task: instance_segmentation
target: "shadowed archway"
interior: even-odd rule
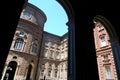
[[[93,20],[95,24],[98,20],[103,26],[104,26],[107,31],[108,35],[110,39],[110,41],[109,41],[111,44],[112,51],[115,63],[116,70],[118,78],[119,79],[120,79],[120,75],[119,77],[120,71],[120,66],[119,68],[120,64],[120,46],[118,45],[120,45],[119,41],[118,36],[115,29],[114,28],[114,27],[110,22],[108,19],[101,15],[96,15]]]
[[[8,65],[8,67],[7,67],[5,75],[3,80],[14,80],[14,77],[17,66],[17,62],[13,61],[11,61]]]
[[[70,5],[71,4],[75,14],[72,19],[71,17],[70,20],[73,20],[74,18],[75,30],[75,47],[72,47],[76,50],[71,52],[75,52],[76,54],[75,58],[76,62],[75,64],[76,68],[75,76],[80,80],[90,80],[94,79],[95,80],[99,80],[98,78],[96,66],[97,67],[95,56],[96,58],[95,53],[94,40],[92,32],[93,28],[93,23],[92,21],[94,17],[98,14],[102,15],[107,18],[114,27],[116,31],[118,38],[118,42],[120,42],[119,40],[120,36],[119,32],[120,28],[120,22],[119,24],[120,18],[120,14],[116,15],[118,13],[119,13],[118,11],[120,8],[119,2],[117,1],[109,1],[109,5],[108,3],[106,8],[106,3],[104,3],[104,0],[99,0],[95,2],[89,0],[89,1],[84,0],[78,1],[80,0],[65,0],[67,1],[60,0],[61,2],[65,2],[69,1]],[[2,70],[3,70],[4,63],[6,59],[7,54],[9,50],[10,45],[13,38],[13,34],[14,34],[17,23],[17,22],[19,19],[19,15],[21,11],[24,4],[24,0],[20,0],[16,1],[10,1],[9,6],[9,8],[10,11],[7,17],[4,13],[2,14],[6,17],[3,17],[1,25],[3,24],[5,27],[2,28],[0,32],[3,32],[0,34],[2,38],[1,39],[1,45],[0,56],[4,58],[0,58],[1,64],[0,69],[1,73],[0,75],[2,74]],[[4,24],[4,21],[5,23],[7,18],[8,20],[9,24]],[[120,49],[115,47],[115,51],[119,51]],[[5,9],[9,9],[7,8],[5,8],[5,6],[4,4],[1,10],[4,8]],[[111,12],[113,12],[116,14],[111,14]],[[5,5],[7,3],[5,2],[4,2]],[[17,4],[12,4],[12,3],[16,3]],[[73,79],[68,79],[71,80],[75,80]],[[3,3],[3,2],[2,1],[1,6]],[[6,27],[8,28],[6,31]],[[73,4],[76,3],[76,5]],[[115,6],[110,6],[113,5]],[[5,30],[4,32],[2,31]],[[8,13],[7,11],[6,13]],[[9,34],[9,38],[8,36]],[[119,78],[118,80],[120,80]]]
[[[26,79],[27,80],[31,80],[30,76],[31,76],[32,67],[31,63],[28,68]]]

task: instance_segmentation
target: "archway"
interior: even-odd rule
[[[26,79],[27,80],[31,80],[31,75],[32,69],[32,65],[30,64],[28,68]]]
[[[113,57],[114,59],[116,71],[118,79],[120,79],[119,75],[120,73],[120,66],[119,68],[120,64],[120,56],[119,58],[120,54],[119,56],[120,52],[120,48],[119,44],[118,35],[117,35],[113,25],[112,26],[112,22],[111,24],[110,21],[108,19],[101,15],[97,15],[95,16],[93,21],[96,23],[98,21],[104,26],[107,31],[108,35],[110,39],[109,41],[111,45]]]
[[[79,39],[79,36],[83,36],[83,32],[85,35],[84,36],[89,36],[90,37],[92,35],[90,34],[90,36],[89,36],[89,30],[86,30],[86,27],[89,29],[87,26],[91,26],[89,25],[90,24],[90,22],[88,22],[88,18],[90,18],[91,15],[91,13],[95,13],[96,16],[96,11],[99,11],[97,12],[98,15],[98,12],[100,12],[101,9],[101,13],[106,14],[106,15],[111,14],[111,12],[118,13],[119,8],[118,5],[115,5],[119,3],[117,1],[112,1],[112,4],[109,3],[106,8],[106,3],[103,3],[104,1],[99,1],[99,4],[98,1],[94,3],[91,1],[88,2],[88,1],[87,2],[85,0],[82,1],[78,1],[76,0],[77,1],[69,0],[72,5],[72,7],[74,7],[74,11],[76,16],[73,17],[75,18],[75,24],[76,24],[76,28],[75,29],[76,29],[76,33],[78,33],[78,34],[76,34],[76,40],[79,40],[79,42],[76,41],[76,45],[74,46],[79,49],[76,49],[76,52],[78,52],[77,56],[76,57],[78,61],[81,61],[79,62],[80,63],[82,64],[82,57],[84,57],[87,58],[87,54],[90,58],[87,59],[89,60],[89,63],[94,63],[95,61],[94,57],[92,58],[92,55],[90,55],[92,52],[93,51],[94,54],[94,52],[91,44],[93,44],[92,41],[90,40],[90,38],[87,38],[86,37],[84,38],[84,37],[82,39]],[[14,1],[12,2],[12,1],[10,1],[10,5],[12,5],[12,6],[9,6],[10,8],[9,8],[11,11],[12,12],[9,16],[6,17],[6,18],[3,17],[4,19],[8,18],[8,21],[12,21],[9,24],[3,24],[4,26],[7,26],[8,29],[8,31],[6,30],[6,27],[4,27],[4,29],[1,29],[2,34],[1,34],[3,36],[3,41],[1,41],[2,45],[1,45],[3,49],[2,50],[1,52],[2,53],[1,56],[5,57],[4,60],[1,58],[0,62],[1,61],[2,66],[0,67],[1,68],[0,70],[2,74],[2,70],[6,57],[9,50],[9,47],[10,45],[9,44],[11,44],[12,38],[14,33],[14,30],[16,28],[17,22],[18,21],[19,17],[18,15],[19,15],[21,10],[20,9],[22,9],[23,3],[21,3],[19,1],[17,1],[16,2]],[[76,70],[77,73],[76,76],[80,76],[78,77],[79,80],[81,78],[82,80],[90,80],[90,79],[95,79],[98,80],[98,78],[97,79],[95,77],[97,77],[97,75],[96,75],[97,73],[96,73],[96,69],[95,68],[96,68],[96,64],[93,64],[94,66],[91,67],[91,65],[89,65],[89,69],[85,67],[88,66],[86,64],[83,66],[82,65],[80,66],[78,64],[76,64],[77,67],[76,67],[77,68],[77,71]],[[109,15],[108,17],[110,17],[111,20],[113,20],[113,22],[116,21],[115,23],[117,23],[117,25],[119,25],[119,21],[120,21],[120,15],[116,15],[114,14],[114,15]],[[120,29],[119,26],[117,26],[115,28],[118,34],[119,33],[119,29]],[[78,4],[74,5],[74,2],[76,2]],[[80,47],[78,48],[79,44],[81,45],[82,47]],[[79,54],[82,53],[85,50],[84,54]],[[11,29],[11,23],[13,25]],[[82,30],[80,30],[81,27],[80,26],[82,26]],[[2,32],[2,30],[6,30],[6,31]],[[89,50],[89,48],[88,47],[91,47],[91,49]],[[102,6],[97,6],[102,4]],[[89,40],[87,40],[85,41],[85,39],[89,39]],[[16,4],[12,4],[12,3],[16,3]],[[110,6],[114,4],[114,6]],[[6,22],[6,20],[2,22]],[[91,29],[91,33],[92,33],[92,29]],[[24,0],[21,0],[21,1],[24,1]],[[98,7],[101,7],[98,9]],[[86,10],[88,13],[86,13]],[[85,32],[88,32],[85,34]],[[78,34],[81,34],[78,36]],[[86,45],[89,45],[86,47]],[[3,55],[3,54],[6,54],[6,55]],[[82,70],[85,70],[85,71],[82,71]],[[81,72],[81,74],[78,73]],[[84,73],[87,73],[87,74],[84,74]],[[3,6],[4,9],[5,7]],[[16,4],[18,4],[17,6]],[[80,23],[82,21],[82,23]],[[8,35],[10,36],[8,37]],[[87,49],[86,51],[85,49]],[[82,70],[80,68],[82,68]],[[92,73],[92,75],[90,75]],[[83,74],[82,76],[81,74]],[[87,79],[87,77],[89,78]],[[19,4],[19,7],[18,7]],[[89,17],[88,17],[89,14]],[[120,34],[119,37],[120,37]],[[82,57],[79,57],[82,56]],[[91,6],[93,6],[91,7]],[[13,7],[15,7],[13,8]],[[83,12],[81,13],[81,12]],[[14,13],[12,14],[12,13]],[[84,13],[82,14],[82,13]],[[85,15],[85,14],[87,14]],[[17,18],[17,20],[16,19]],[[88,42],[88,41],[90,41]],[[6,43],[6,42],[8,42]],[[80,43],[80,42],[82,42]],[[6,47],[7,46],[7,48]],[[87,52],[87,51],[89,51]],[[27,0],[26,1],[27,1]],[[89,2],[90,2],[90,3]],[[2,3],[3,4],[3,3]],[[88,4],[89,3],[89,4]],[[7,8],[6,8],[7,9]],[[17,9],[17,10],[16,10]],[[110,9],[110,10],[109,9]],[[109,11],[108,11],[109,10]],[[6,14],[5,14],[6,15]],[[111,17],[112,16],[112,17]],[[9,17],[9,18],[8,18]],[[12,19],[12,20],[11,20]],[[86,26],[87,25],[87,26]],[[86,27],[85,27],[86,26]],[[85,28],[84,27],[85,27]],[[85,32],[84,32],[85,31]],[[6,33],[7,32],[7,33]],[[81,35],[82,34],[82,35]],[[2,38],[1,38],[2,39]],[[90,45],[89,44],[90,44]],[[86,56],[86,57],[85,57]],[[77,62],[78,63],[78,62]],[[3,63],[3,64],[2,64]],[[82,66],[82,67],[81,66]],[[94,66],[95,66],[95,67]],[[89,76],[89,77],[88,76]],[[81,78],[82,77],[82,78]]]
[[[17,66],[17,62],[13,61],[11,61],[8,65],[8,67],[7,67],[5,75],[3,80],[14,80],[14,77]]]

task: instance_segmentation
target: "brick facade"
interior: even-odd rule
[[[98,66],[99,76],[100,80],[118,80],[117,77],[116,70],[115,66],[114,59],[111,47],[110,39],[106,29],[105,28],[98,20],[96,23],[95,21],[95,27],[93,31],[94,31],[95,46],[96,48],[96,54]]]

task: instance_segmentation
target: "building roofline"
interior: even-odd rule
[[[44,17],[46,23],[47,18],[46,14],[39,8],[33,4],[32,4],[28,2],[27,5],[27,6],[31,6],[30,7],[35,9],[35,10],[39,12],[40,16]]]

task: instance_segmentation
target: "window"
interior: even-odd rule
[[[23,37],[25,33],[22,31],[18,34],[22,37]]]
[[[34,43],[32,46],[32,51],[33,53],[37,53],[38,48],[37,44]]]
[[[108,60],[108,55],[104,55],[104,57],[103,55],[104,61],[108,61],[109,59]]]
[[[49,64],[48,68],[51,70],[52,68],[52,64]]]
[[[17,57],[15,56],[13,56],[13,59],[17,59]]]
[[[44,37],[45,41],[49,41],[49,37],[45,37],[45,39]]]
[[[55,71],[55,77],[57,77],[57,71]]]
[[[21,38],[17,38],[14,45],[14,49],[19,50],[21,50],[24,42],[25,41]]]
[[[30,19],[30,15],[32,15],[28,12],[26,10],[23,14],[26,19]]]
[[[38,39],[34,39],[32,46],[32,51],[33,53],[37,53],[38,51]]]
[[[52,50],[50,50],[50,58],[53,59],[54,57],[54,51]]]
[[[24,37],[25,36],[25,32],[21,31],[20,30],[19,35],[20,37]]]
[[[61,54],[61,59],[64,59],[64,53]]]
[[[48,42],[45,42],[45,46],[48,46]]]
[[[49,71],[48,74],[49,78],[51,75],[51,71]]]
[[[34,42],[38,43],[39,39],[35,39]]]
[[[59,59],[60,58],[59,53],[56,53],[56,59]]]
[[[103,35],[101,38],[101,43],[102,47],[106,46],[106,44],[105,37]]]
[[[103,30],[104,28],[104,26],[102,25],[99,26],[99,31]]]
[[[44,52],[44,57],[48,57],[48,51],[46,49]]]
[[[110,66],[105,66],[106,76],[107,79],[112,79],[112,74],[110,68]]]
[[[44,70],[41,71],[41,76],[44,76]]]

